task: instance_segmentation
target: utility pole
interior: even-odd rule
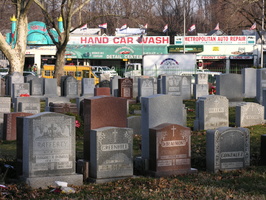
[[[263,51],[264,43],[264,36],[263,38],[264,30],[264,7],[265,3],[264,5],[264,0],[263,0],[262,7],[262,25],[261,40],[261,68],[265,67],[264,66],[264,49]]]
[[[184,30],[183,37],[183,52],[185,55],[185,40],[186,26],[186,11],[185,4],[185,0],[183,2],[183,13],[184,17],[183,15],[184,21],[184,29],[183,32]]]

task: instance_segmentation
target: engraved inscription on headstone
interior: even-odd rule
[[[264,106],[261,105],[257,103],[246,102],[248,103],[243,103],[237,106],[236,107],[236,126],[239,127],[244,127],[256,125],[265,123],[264,114]]]
[[[191,132],[190,128],[181,126],[176,124],[165,123],[158,126],[150,129],[150,133],[149,138],[150,136],[150,154],[149,158],[150,163],[149,168],[151,170],[151,174],[154,176],[172,175],[176,174],[187,173],[191,170],[191,159],[190,138]]]
[[[91,130],[90,139],[90,152],[91,156],[90,165],[90,177],[96,179],[106,179],[122,177],[128,177],[133,176],[133,130],[129,128],[109,127],[104,127],[97,129]]]
[[[24,176],[29,177],[48,176],[52,176],[66,174],[70,174],[75,172],[75,131],[74,127],[75,121],[74,117],[70,116],[63,115],[55,113],[41,113],[39,114],[24,118],[23,137],[24,142],[23,151],[23,171],[25,172]]]
[[[220,170],[231,170],[244,168],[250,166],[250,135],[249,130],[245,128],[240,128],[223,127],[213,130],[207,130],[206,156],[206,161],[207,161],[206,165],[208,170],[211,171],[216,172]]]
[[[229,126],[229,103],[227,98],[223,96],[215,95],[206,95],[208,96],[199,97],[196,103],[196,119],[194,123],[194,130],[202,130],[213,129],[224,126]]]

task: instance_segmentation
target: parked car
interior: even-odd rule
[[[0,68],[0,73],[1,77],[2,77],[6,76],[9,72],[9,68]]]
[[[29,76],[30,75],[37,76],[36,72],[28,71],[23,71],[23,76]]]
[[[100,76],[102,74],[109,74],[110,78],[115,77],[113,76],[118,76],[118,73],[116,72],[114,67],[111,68],[107,66],[92,66],[92,69],[93,73],[97,75],[98,76]]]

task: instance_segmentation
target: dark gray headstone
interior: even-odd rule
[[[129,128],[109,127],[105,127],[97,129],[91,130],[90,137],[90,159],[89,176],[93,181],[98,183],[112,181],[118,179],[125,178],[133,176],[133,130]]]
[[[250,164],[250,135],[249,130],[245,128],[240,128],[223,127],[213,130],[207,130],[206,141],[206,166],[208,171],[216,172],[220,171],[240,169],[248,167]]]
[[[42,96],[43,94],[43,78],[39,78],[35,76],[36,77],[33,77],[30,81],[30,92],[31,96]]]
[[[9,97],[0,97],[0,139],[3,139],[4,135],[3,137],[3,127],[4,117],[4,113],[10,113],[11,111],[11,98]]]
[[[227,97],[227,99],[231,102],[239,102],[243,101],[243,78],[241,74],[222,74],[216,77],[216,94],[219,95]]]
[[[15,84],[19,84],[24,83],[24,78],[22,74],[18,72],[14,72],[12,75],[8,75],[6,79],[6,95],[10,96],[14,93],[12,92],[13,90],[12,85]]]

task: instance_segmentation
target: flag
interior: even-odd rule
[[[103,29],[107,29],[107,23],[102,24],[98,25],[98,27]]]
[[[168,25],[167,23],[164,27],[163,31],[164,33],[168,31]]]
[[[80,30],[86,30],[87,28],[87,24],[83,25],[81,28],[80,26]]]
[[[120,31],[127,29],[127,24],[124,24],[120,29]]]
[[[189,32],[193,32],[196,28],[195,24],[193,24],[188,30]]]
[[[256,21],[250,28],[250,30],[252,30],[256,29]]]
[[[216,28],[215,26],[214,30],[219,30],[220,28],[219,27],[219,23],[217,23]]]

